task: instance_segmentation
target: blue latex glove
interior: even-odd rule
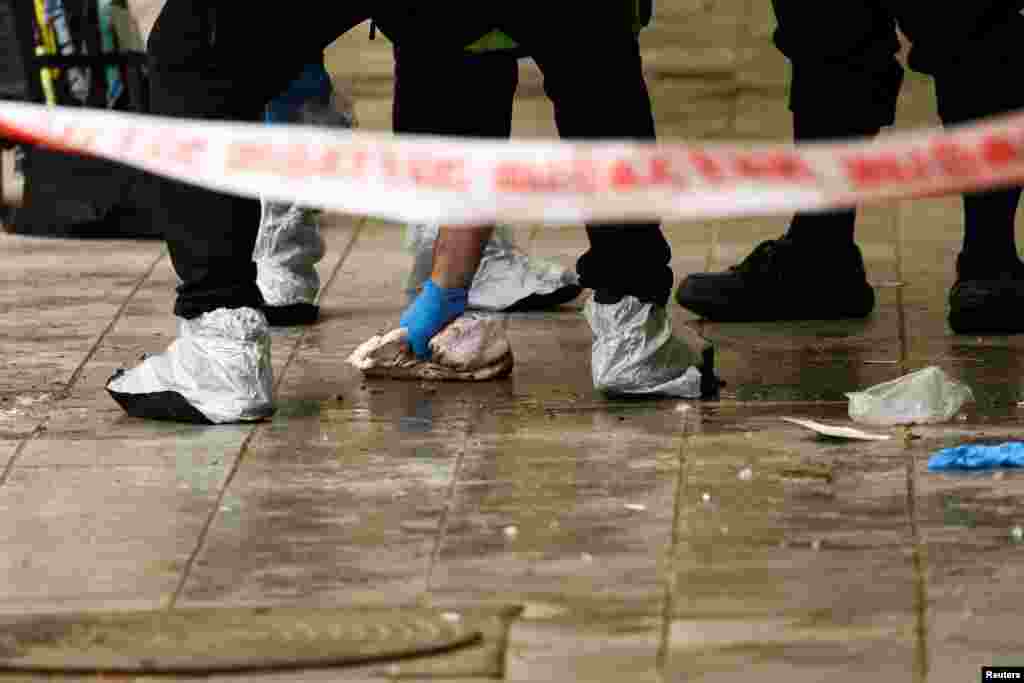
[[[965,470],[979,470],[1006,467],[1024,467],[1024,443],[1016,442],[1011,442],[995,446],[981,445],[967,445],[941,450],[931,457],[927,466],[930,471]]]
[[[322,62],[308,64],[294,81],[290,83],[286,90],[273,99],[267,107],[265,118],[267,123],[292,123],[297,122],[299,113],[304,103],[310,100],[329,98],[333,91],[330,78]]]
[[[410,345],[419,359],[428,359],[430,355],[428,344],[431,338],[439,332],[445,325],[465,312],[468,301],[468,288],[441,288],[431,280],[427,280],[421,292],[403,314],[400,320],[400,325],[408,330]]]

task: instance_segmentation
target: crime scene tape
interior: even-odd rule
[[[526,141],[500,142],[424,136],[403,136],[280,125],[187,120],[86,109],[0,102],[0,136],[54,149],[106,158],[177,180],[238,196],[259,197],[399,221],[475,225],[497,222],[568,223],[718,218],[844,207],[890,199],[930,196],[1019,184],[1024,180],[1024,114],[1015,114],[960,127],[926,130],[857,142],[792,146],[692,145],[673,143]]]

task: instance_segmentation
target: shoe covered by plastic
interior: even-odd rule
[[[114,400],[131,416],[151,419],[206,424],[219,424],[254,421],[269,417],[273,412],[271,354],[267,320],[261,312],[252,308],[216,309],[192,320],[179,320],[178,337],[164,353],[146,357],[141,364],[130,370],[120,370],[109,380],[106,388]]]
[[[957,268],[958,277],[949,294],[949,310],[948,323],[956,334],[1013,334],[1024,333],[1024,316],[1019,315],[1024,305],[1024,264],[1014,255],[1000,263],[994,259],[979,259],[980,263],[976,266],[962,255],[958,257]]]
[[[690,274],[681,284],[676,293],[677,302],[685,308],[711,321],[735,322],[798,320],[826,320],[867,317],[874,308],[875,293],[867,281],[862,254],[853,242],[821,243],[801,243],[784,237],[779,239],[762,242],[745,260],[723,272]]]
[[[713,397],[718,393],[719,381],[714,370],[714,350],[710,343],[687,330],[687,339],[674,335],[670,317],[664,307],[628,296],[617,299],[598,292],[585,304],[584,313],[593,333],[592,352],[592,375],[595,388],[611,396],[659,396],[692,399]]]
[[[260,225],[253,257],[257,265],[258,284],[265,302],[263,309],[271,326],[286,326],[312,324],[319,318],[319,307],[316,303],[320,282],[316,266],[325,254],[325,244],[321,234],[321,211],[288,203],[269,202],[263,199]],[[343,93],[334,91],[329,77],[321,64],[310,64],[285,91],[268,105],[267,121],[271,123],[294,123],[336,129],[348,129],[356,125],[353,102]]]
[[[469,291],[469,308],[475,310],[517,312],[548,310],[573,300],[582,292],[577,274],[557,264],[528,256],[516,247],[510,231],[505,226],[499,226],[485,247],[483,256]],[[407,226],[406,245],[414,253],[414,264],[407,283],[407,296],[414,298],[431,273],[433,262],[433,247],[440,229],[436,224],[411,224]]]
[[[325,255],[325,245],[320,229],[320,211],[292,204],[263,201],[261,221],[253,256],[257,266],[257,282],[264,300],[263,309],[271,326],[283,326],[311,324],[319,318],[319,308],[316,303],[321,281],[315,266]]]

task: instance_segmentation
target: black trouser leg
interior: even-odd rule
[[[790,101],[794,124],[794,137],[797,142],[875,136],[882,127],[893,124],[897,97],[902,81],[902,69],[894,57],[899,47],[893,15],[878,0],[844,0],[826,3],[809,3],[802,0],[773,0],[778,26],[775,35],[776,45],[790,61],[792,69]],[[793,217],[787,236],[802,243],[849,243],[853,241],[856,213],[853,209],[799,214]]]
[[[951,125],[1024,108],[1024,89],[1017,87],[1024,65],[1021,43],[1024,38],[1024,17],[1020,16],[1017,0],[980,0],[970,3],[954,3],[940,12],[919,8],[916,4],[893,0],[903,29],[914,42],[910,57],[911,67],[934,76],[939,115],[944,124]],[[1020,268],[1015,239],[1015,219],[1022,188],[1017,187],[964,194],[964,240],[960,267],[962,277],[984,277],[1008,268]]]
[[[287,86],[305,64],[314,59],[322,59],[322,50],[330,41],[364,19],[352,6],[318,12],[318,21],[311,21],[307,13],[237,7],[234,3],[191,0],[168,0],[152,31],[148,44],[152,88],[151,105],[154,114],[202,119],[260,121],[266,103]],[[231,196],[166,179],[158,179],[156,212],[180,281],[174,313],[187,319],[221,307],[259,306],[262,302],[251,257],[258,229],[259,201]]]
[[[655,129],[649,96],[643,74],[638,42],[626,13],[620,12],[616,3],[566,3],[559,7],[545,11],[539,2],[523,2],[509,7],[501,27],[523,46],[543,70],[545,90],[553,104],[559,133],[565,139],[615,139],[654,140]],[[670,247],[657,223],[627,224],[587,225],[590,247],[577,263],[582,286],[595,289],[600,301],[613,302],[626,295],[665,306],[673,283]],[[584,30],[578,22],[580,15],[589,17]],[[536,16],[546,17],[538,22]]]

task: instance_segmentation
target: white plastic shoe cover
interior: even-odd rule
[[[710,375],[703,384],[705,389],[702,393],[702,369],[711,351],[710,343],[698,339],[691,344],[673,335],[671,320],[664,307],[642,302],[630,295],[613,304],[599,304],[591,296],[583,310],[593,332],[592,353],[592,375],[595,388],[609,395],[651,395],[695,399],[707,393],[708,380],[718,381],[713,376],[713,368],[705,369]]]
[[[257,282],[266,303],[271,306],[289,306],[297,304],[314,304],[319,291],[320,280],[315,266],[325,255],[325,244],[320,231],[320,211],[288,203],[269,202],[261,198],[261,219],[253,259],[257,264]],[[343,92],[335,91],[329,99],[315,98],[305,102],[298,113],[296,123],[335,129],[353,128],[356,124],[353,102]]]
[[[487,244],[479,267],[471,285],[468,298],[468,308],[479,310],[501,311],[532,295],[548,295],[566,287],[576,287],[579,281],[577,274],[557,264],[528,256],[517,248],[507,227],[499,225]],[[433,258],[433,247],[439,232],[439,226],[435,224],[411,224],[407,226],[406,245],[414,253],[414,265],[407,284],[407,294],[413,298],[431,273]]]
[[[320,211],[301,207],[294,204],[262,201],[262,215],[253,258],[257,265],[257,282],[266,304],[273,306],[286,306],[301,303],[314,304],[320,287],[320,279],[315,266],[325,255],[325,244],[320,231]]]
[[[119,370],[107,383],[107,390],[129,415],[151,419],[214,424],[254,421],[268,417],[273,413],[271,355],[267,321],[262,312],[249,308],[217,309],[194,319],[179,321],[178,337],[164,353],[148,357],[139,365],[129,371]]]

